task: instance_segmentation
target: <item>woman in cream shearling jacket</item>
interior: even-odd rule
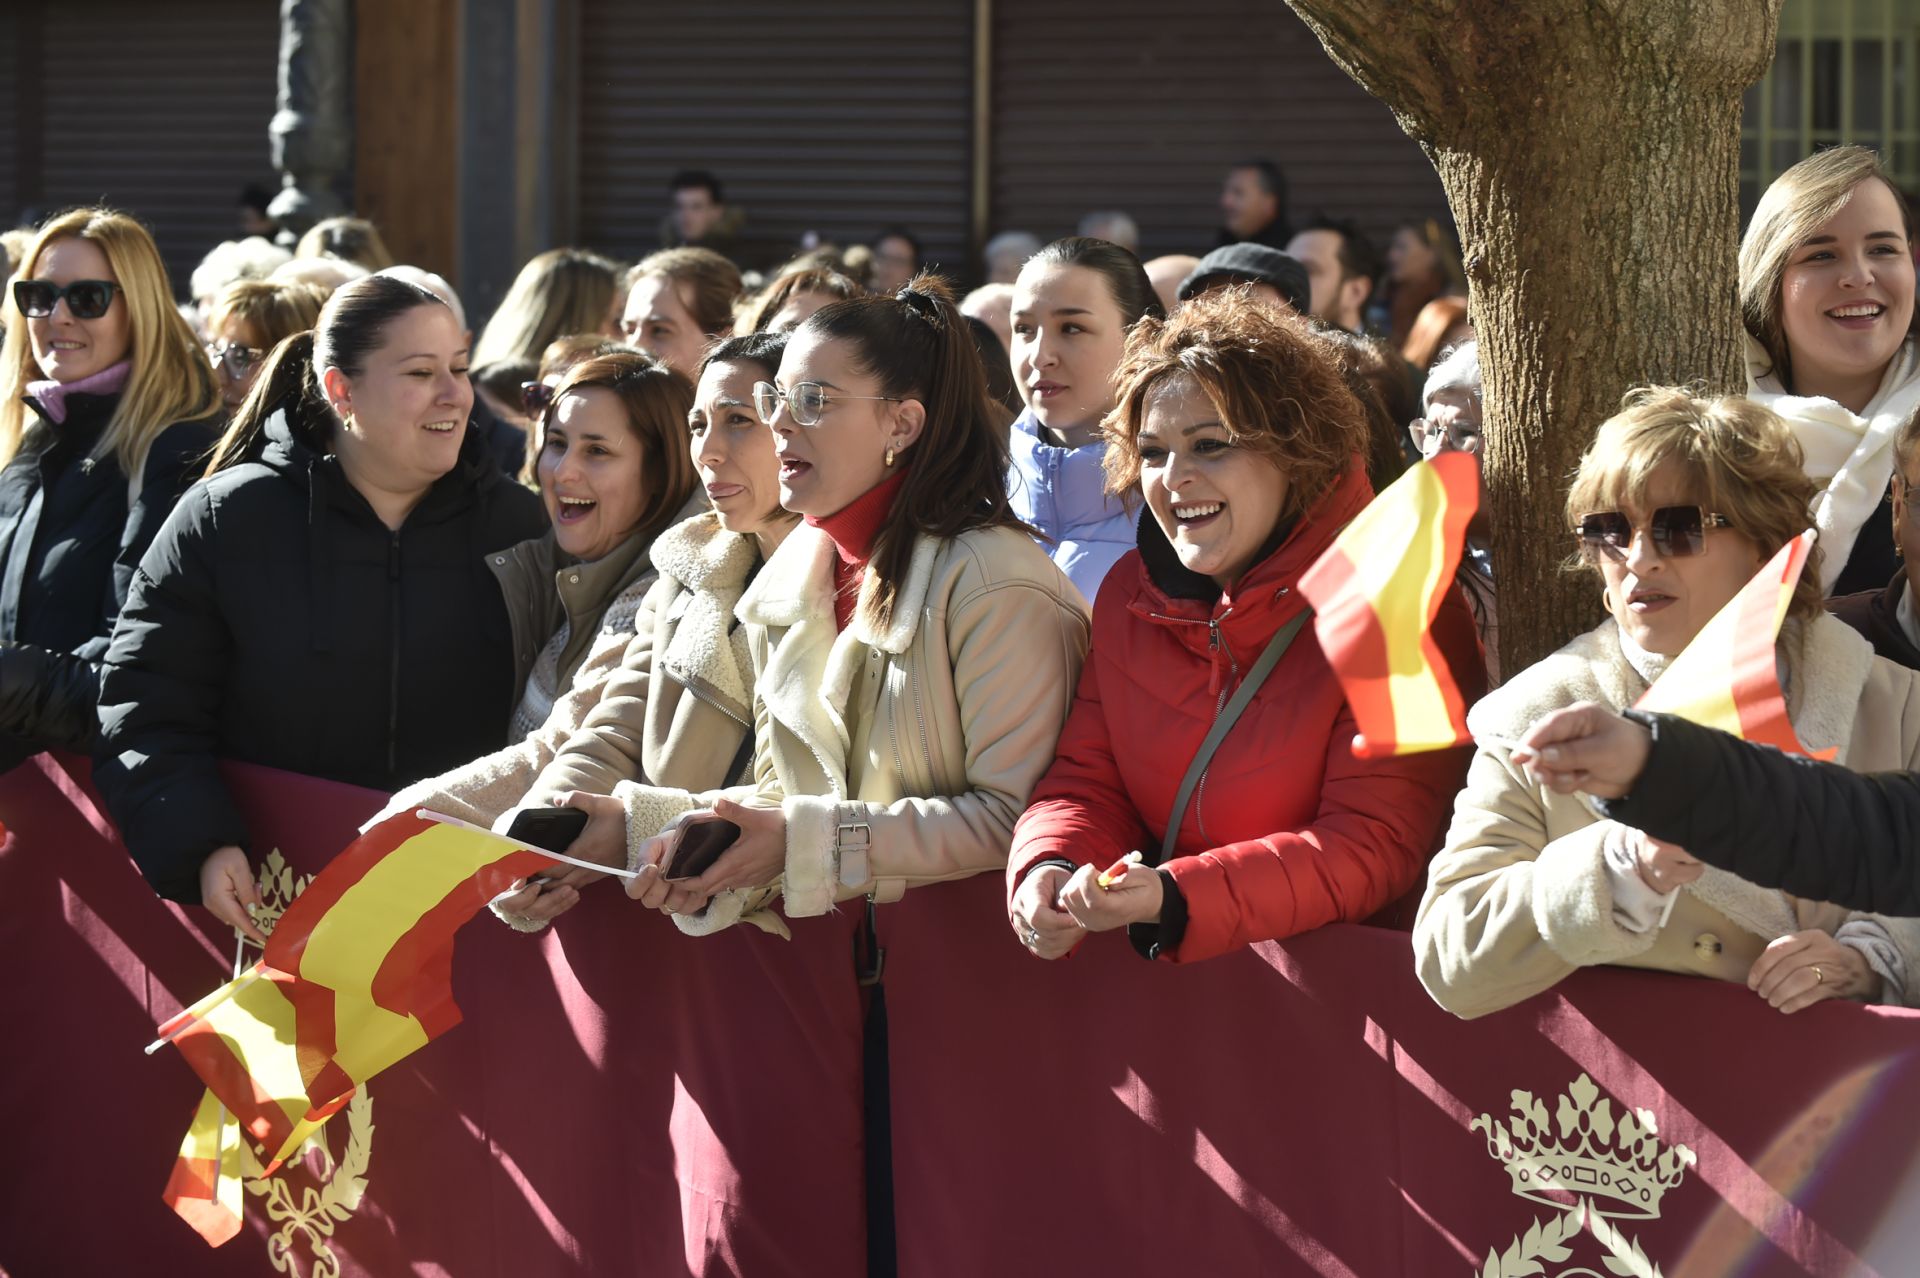
[[[1580,795],[1558,795],[1532,781],[1509,757],[1510,748],[1541,715],[1585,699],[1622,709],[1636,702],[1665,663],[1639,652],[1630,658],[1611,619],[1522,673],[1474,706],[1467,726],[1482,745],[1472,762],[1443,850],[1433,863],[1413,935],[1419,976],[1434,1000],[1459,1016],[1475,1017],[1507,1007],[1554,985],[1578,967],[1611,964],[1702,975],[1742,983],[1769,940],[1815,928],[1858,950],[1883,983],[1879,1002],[1900,1005],[1920,982],[1920,921],[1883,918],[1758,887],[1716,868],[1681,889],[1663,926],[1636,932],[1619,919],[1604,848],[1626,828],[1600,818]],[[1914,673],[1874,655],[1870,645],[1842,623],[1824,613],[1805,626],[1791,621],[1781,635],[1791,675],[1786,700],[1796,733],[1808,751],[1837,748],[1837,761],[1856,771],[1920,769],[1920,683]]]

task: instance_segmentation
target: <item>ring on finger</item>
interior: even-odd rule
[[[1820,965],[1813,963],[1812,970],[1816,981],[1816,985],[1820,985],[1824,984],[1824,977]]]

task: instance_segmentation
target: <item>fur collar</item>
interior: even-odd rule
[[[805,744],[818,762],[833,796],[846,794],[846,762],[852,738],[847,718],[851,688],[869,648],[897,656],[907,652],[916,637],[942,541],[924,536],[917,540],[905,580],[900,585],[891,622],[884,633],[874,633],[865,606],[876,583],[870,567],[861,585],[861,604],[844,631],[836,632],[832,602],[834,545],[827,533],[804,524],[789,534],[741,599],[735,613],[744,623],[783,632],[771,645],[755,691],[773,719]]]
[[[694,591],[716,591],[743,588],[757,556],[753,538],[725,530],[715,513],[707,510],[669,528],[655,539],[650,553],[656,569]]]

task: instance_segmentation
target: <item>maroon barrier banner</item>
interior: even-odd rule
[[[859,999],[851,962],[852,918],[801,921],[790,943],[746,927],[696,943],[607,885],[591,892],[545,936],[522,936],[484,917],[460,933],[453,979],[465,1022],[374,1080],[326,1129],[327,1153],[310,1153],[292,1173],[246,1184],[246,1232],[211,1251],[159,1198],[202,1085],[172,1050],[143,1057],[155,1025],[230,977],[234,942],[203,913],[157,901],[114,840],[76,764],[40,757],[0,779],[0,963],[8,978],[0,992],[0,1089],[7,1119],[0,1178],[0,1273],[12,1278],[106,1274],[499,1276],[656,1273],[847,1274],[864,1269]],[[385,800],[371,792],[238,765],[227,773],[261,851],[284,854],[262,873],[270,905],[323,865]]]
[[[1404,934],[1348,926],[1181,970],[1140,961],[1118,936],[1094,938],[1070,963],[1042,964],[1019,950],[992,877],[917,890],[881,912],[890,1021],[894,1188],[900,1271],[916,1278],[990,1274],[1906,1274],[1920,1250],[1920,1015],[1830,1004],[1782,1018],[1741,987],[1602,969],[1504,1014],[1465,1024],[1434,1008],[1414,979]],[[375,1080],[290,1176],[248,1183],[246,1233],[211,1252],[158,1198],[201,1086],[175,1054],[140,1055],[156,1023],[227,978],[234,951],[203,916],[155,901],[101,820],[77,767],[41,758],[0,779],[0,945],[7,1139],[0,1177],[0,1273],[12,1278],[120,1272],[331,1275],[860,1274],[864,1269],[859,998],[849,952],[857,911],[796,923],[790,944],[746,928],[694,941],[602,886],[545,937],[523,937],[483,919],[462,932],[454,977],[466,1022]],[[259,838],[269,898],[284,897],[348,840],[380,796],[257,768],[229,771]]]

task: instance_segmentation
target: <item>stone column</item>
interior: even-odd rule
[[[268,210],[280,226],[279,240],[288,246],[319,220],[349,211],[341,192],[350,179],[353,145],[352,119],[353,57],[352,0],[282,0],[277,109],[269,127],[274,165],[281,175],[282,187]]]

